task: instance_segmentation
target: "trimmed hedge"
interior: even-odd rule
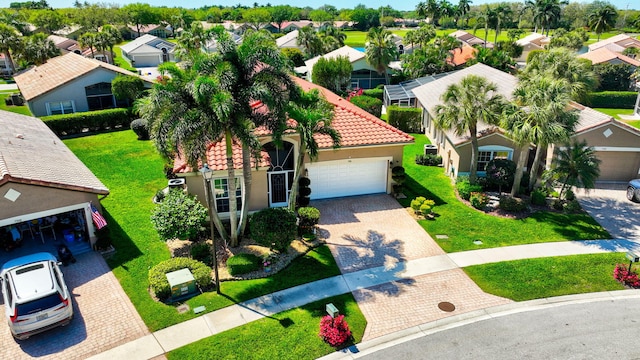
[[[133,120],[130,125],[131,129],[136,133],[138,141],[139,140],[149,140],[149,135],[148,124],[146,120],[141,118],[135,120]]]
[[[631,91],[604,91],[602,92],[594,92],[589,94],[587,101],[588,106],[596,108],[612,108],[633,109],[637,99],[638,93]]]
[[[405,132],[415,133],[420,132],[422,126],[421,121],[421,109],[415,108],[409,108],[392,105],[387,108],[388,122],[391,125]]]
[[[234,276],[236,275],[243,274],[259,270],[261,268],[262,262],[261,258],[253,254],[247,253],[241,253],[230,257],[227,261],[227,268],[230,274]]]
[[[320,219],[320,212],[317,208],[313,207],[302,207],[298,209],[299,223],[300,227],[305,229],[312,228],[318,224]]]
[[[190,270],[198,286],[205,287],[211,284],[212,280],[211,273],[212,269],[199,261],[183,257],[176,257],[164,261],[151,268],[149,271],[148,278],[149,284],[158,299],[162,301],[168,299],[171,294],[171,289],[165,274],[186,268]]]
[[[286,208],[269,208],[258,211],[251,216],[249,225],[252,239],[261,245],[266,246],[281,252],[285,251],[291,243],[296,238],[297,232],[297,218],[294,212]]]
[[[131,109],[122,108],[104,110],[47,116],[41,118],[46,125],[58,136],[65,136],[82,133],[86,131],[93,132],[118,128],[128,129],[134,117]]]
[[[380,89],[376,88],[374,89],[368,89],[363,91],[363,95],[364,95],[379,99],[379,100],[383,100],[384,94],[384,89]]]
[[[483,192],[483,186],[476,184],[471,184],[468,177],[459,177],[456,182],[455,186],[458,192],[459,196],[465,200],[469,201],[472,193]]]
[[[377,117],[380,117],[382,112],[382,104],[383,106],[382,100],[368,96],[364,95],[357,96],[351,97],[350,102]]]

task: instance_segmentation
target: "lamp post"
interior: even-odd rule
[[[204,183],[210,222],[211,234],[212,245],[213,249],[212,251],[213,261],[216,289],[217,294],[220,294],[220,287],[218,270],[217,253],[216,251],[217,249],[215,237],[215,228],[212,214],[213,210],[211,187],[211,181],[213,173],[206,163],[199,171],[202,175]]]

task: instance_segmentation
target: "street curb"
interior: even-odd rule
[[[630,290],[622,290],[560,296],[506,304],[496,306],[448,317],[409,328],[357,344],[317,359],[320,360],[357,359],[384,349],[412,340],[446,330],[490,319],[518,313],[575,304],[638,298],[640,300],[640,288]]]

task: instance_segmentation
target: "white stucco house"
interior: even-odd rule
[[[175,44],[152,35],[146,34],[126,44],[121,47],[123,57],[134,67],[153,67],[165,62],[172,61],[176,61],[173,53],[176,46]]]
[[[312,76],[313,66],[317,63],[320,58],[330,59],[334,59],[340,56],[348,58],[353,68],[352,71],[350,87],[355,88],[369,89],[374,88],[380,84],[385,84],[386,80],[384,74],[378,74],[377,70],[366,61],[365,53],[349,46],[346,45],[342,47],[323,55],[314,57],[304,62],[307,73],[307,80],[312,82]]]

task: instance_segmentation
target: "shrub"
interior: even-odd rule
[[[535,189],[531,194],[531,202],[533,205],[542,206],[546,205],[546,193],[540,189]]]
[[[578,201],[574,199],[574,200],[568,202],[564,204],[563,208],[565,212],[570,213],[578,213],[582,211],[582,209]]]
[[[240,274],[245,274],[250,272],[259,270],[262,265],[262,259],[254,254],[246,253],[242,253],[230,257],[227,261],[227,268],[230,274],[234,276]]]
[[[132,130],[136,133],[138,141],[139,140],[149,140],[149,134],[147,121],[143,119],[136,119],[131,122],[130,126]]]
[[[319,223],[320,216],[320,212],[317,208],[313,207],[302,207],[298,209],[299,225],[302,229],[309,229],[315,226]]]
[[[58,136],[77,134],[87,131],[97,131],[122,127],[129,127],[133,117],[131,109],[117,108],[104,110],[56,115],[41,117],[42,121]]]
[[[351,332],[347,323],[344,319],[344,315],[340,315],[333,319],[330,315],[326,315],[321,319],[320,326],[320,331],[319,335],[324,341],[328,343],[332,346],[337,347],[343,344],[351,338]]]
[[[488,203],[489,202],[488,197],[485,193],[479,192],[472,192],[470,196],[470,202],[473,207],[481,210],[485,208]]]
[[[388,122],[391,125],[403,131],[408,132],[419,132],[422,128],[421,109],[415,108],[408,108],[392,105],[387,108]]]
[[[384,94],[384,89],[378,88],[374,88],[376,89],[369,89],[363,90],[363,94],[370,97],[376,98],[380,100],[383,100]]]
[[[460,177],[456,182],[456,188],[460,197],[468,201],[470,198],[472,192],[482,192],[483,190],[482,186],[477,184],[471,184],[468,177]]]
[[[254,241],[258,243],[281,252],[287,249],[287,248],[296,236],[297,230],[296,220],[297,220],[295,213],[287,208],[268,208],[259,211],[251,216],[250,229],[251,235]]]
[[[576,198],[575,193],[571,190],[570,189],[565,192],[565,198],[567,201],[571,201],[576,200]]]
[[[298,180],[299,186],[297,199],[297,206],[301,207],[305,207],[309,205],[310,201],[311,188],[309,186],[311,182],[309,178],[305,177],[300,177],[299,182]]]
[[[438,166],[442,164],[442,157],[438,155],[432,154],[422,155],[424,154],[418,154],[415,161],[417,165],[432,166]]]
[[[203,205],[193,196],[185,194],[181,189],[175,189],[170,191],[162,202],[156,206],[151,215],[151,221],[159,235],[164,241],[176,238],[194,240],[206,219],[207,211]]]
[[[587,104],[588,106],[598,108],[617,108],[632,109],[634,108],[638,93],[631,91],[604,91],[602,92],[596,92],[588,94]]]
[[[498,186],[499,192],[502,192],[502,187],[511,187],[513,183],[516,169],[516,165],[513,161],[506,159],[494,159],[489,161],[486,167],[486,176],[487,182],[491,185]]]
[[[554,199],[551,203],[551,207],[556,210],[560,211],[563,210],[564,206],[564,202],[562,200],[558,199]]]
[[[304,66],[304,55],[300,49],[294,48],[284,48],[280,50],[283,55],[292,62],[294,66],[298,67],[300,66]]]
[[[420,207],[420,213],[423,215],[427,215],[432,213],[432,207],[426,203],[423,203]]]
[[[527,210],[527,205],[522,199],[516,198],[509,196],[501,196],[499,203],[499,208],[505,211],[510,212],[521,212]]]
[[[432,209],[435,205],[435,201],[430,199],[426,199],[425,197],[419,196],[412,200],[410,204],[411,208],[413,209],[416,214],[429,215],[432,211]]]
[[[624,285],[635,288],[640,288],[640,280],[637,273],[633,270],[629,271],[629,269],[623,264],[617,264],[614,270],[614,279],[618,281]]]
[[[168,299],[171,294],[170,286],[165,275],[168,273],[186,268],[190,270],[198,286],[203,287],[210,285],[212,281],[211,274],[212,269],[199,261],[183,257],[176,257],[164,261],[153,267],[149,271],[148,278],[149,284],[158,299],[163,300]]]
[[[192,259],[202,262],[206,264],[213,264],[212,251],[212,247],[205,243],[197,243],[199,244],[194,244],[191,248],[190,252]]]
[[[382,101],[379,99],[364,95],[356,96],[352,97],[349,101],[360,108],[377,117],[381,117],[382,107]]]
[[[415,213],[419,213],[420,209],[420,208],[422,205],[426,200],[426,198],[424,197],[417,197],[411,201],[410,205],[412,209],[413,209]]]

